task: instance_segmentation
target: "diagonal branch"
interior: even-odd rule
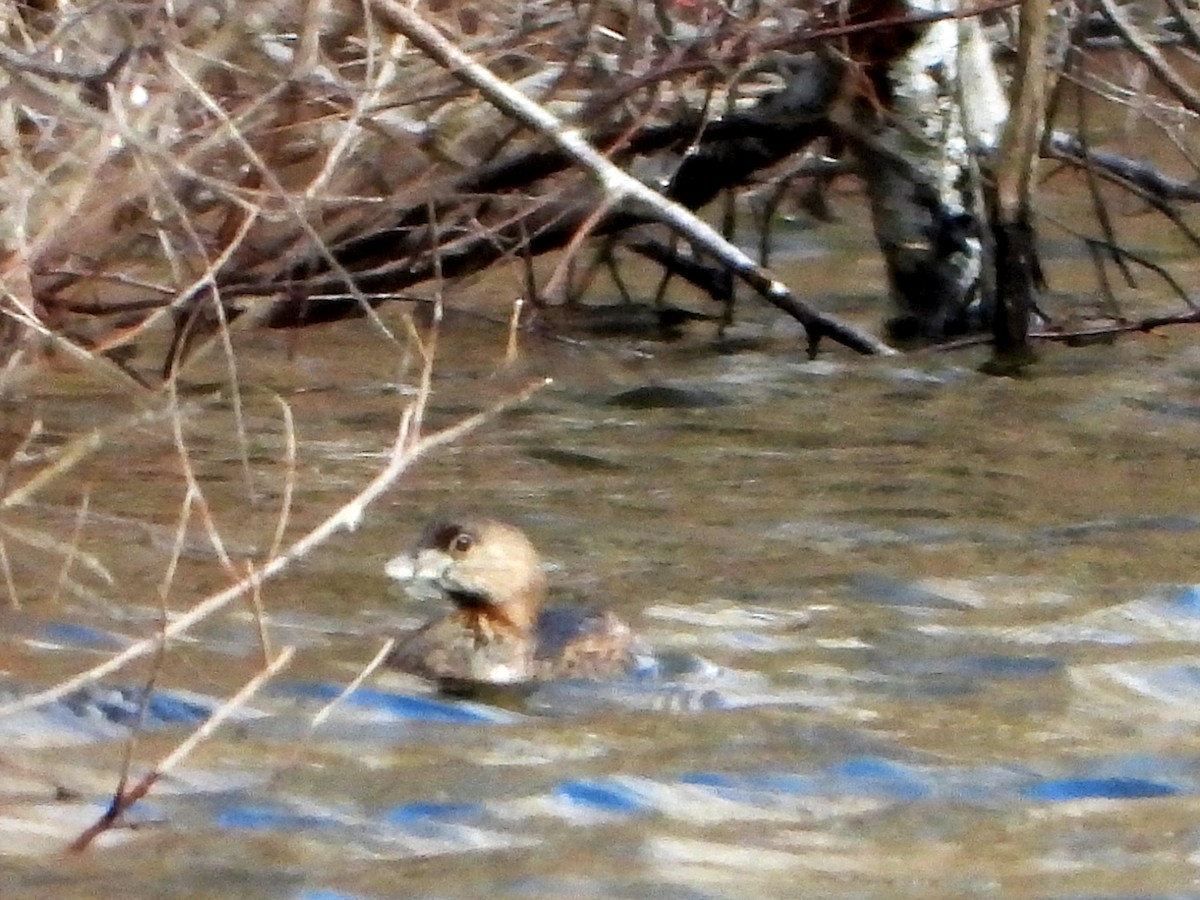
[[[373,5],[400,34],[462,81],[478,89],[487,100],[509,116],[544,137],[593,175],[603,189],[605,201],[615,207],[630,208],[655,219],[690,241],[697,248],[715,257],[768,301],[801,321],[809,335],[810,352],[814,352],[818,339],[824,335],[864,354],[890,355],[897,352],[878,338],[823,314],[794,296],[788,287],[726,240],[714,228],[611,163],[584,138],[578,129],[566,127],[561,120],[474,61],[419,14],[396,0],[374,0]]]
[[[1099,7],[1105,16],[1122,35],[1128,45],[1132,49],[1171,92],[1179,102],[1194,113],[1200,114],[1200,93],[1180,75],[1162,55],[1154,44],[1142,34],[1134,24],[1130,22],[1123,7],[1119,7],[1114,0],[1098,0]]]

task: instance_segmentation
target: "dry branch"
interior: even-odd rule
[[[210,717],[130,788],[121,787],[114,795],[106,812],[94,823],[82,832],[67,848],[72,852],[83,852],[101,834],[118,824],[125,811],[148,794],[157,782],[167,775],[201,743],[213,734],[228,717],[245,706],[246,702],[272,678],[290,664],[296,648],[289,646],[283,648],[275,658],[252,678],[233,696],[212,713]]]
[[[627,231],[662,222],[675,232],[696,227],[655,193],[691,210],[781,171],[820,141],[843,141],[827,110],[778,110],[795,100],[797,60],[929,31],[944,20],[985,17],[993,54],[1007,63],[1005,36],[994,15],[1019,0],[995,0],[918,13],[894,3],[762,2],[536,2],[411,5],[387,0],[355,7],[307,0],[282,6],[254,3],[215,26],[184,11],[165,33],[152,15],[104,4],[81,7],[66,29],[62,10],[38,13],[45,27],[26,36],[27,55],[0,59],[12,88],[0,105],[2,285],[18,328],[119,373],[103,354],[137,342],[170,317],[180,330],[172,361],[187,355],[190,341],[219,331],[222,315],[282,328],[367,314],[389,293],[482,272],[496,263],[569,247],[589,223],[600,241],[623,240]],[[1136,10],[1106,2],[1098,14],[1053,0],[1049,77],[1064,59],[1101,59],[1089,42],[1108,17],[1123,54],[1149,68],[1166,89],[1150,95],[1118,66],[1105,64],[1079,76],[1090,96],[1155,125],[1191,165],[1196,89],[1186,77],[1196,24],[1179,17],[1189,4],[1167,0],[1187,47],[1165,54],[1152,37],[1157,24],[1126,21]],[[809,307],[702,231],[693,230],[690,259],[729,271],[807,325],[813,337],[832,336],[869,353],[884,345]],[[1166,205],[1194,199],[1194,185],[1125,167],[1115,183],[1138,185]],[[463,56],[452,68],[413,38],[414,18]],[[503,114],[475,90],[471,69],[494,78],[484,92],[511,91]],[[646,178],[655,188],[621,184],[599,157]],[[831,94],[854,103],[859,60]],[[540,121],[513,107],[514,98],[546,113]],[[591,224],[588,217],[614,200],[618,208]],[[585,175],[579,161],[589,150],[597,154]],[[71,59],[71,69],[33,63]],[[1095,167],[1107,164],[1084,142]]]
[[[478,89],[487,100],[520,123],[546,138],[600,181],[605,201],[615,207],[628,207],[663,224],[721,262],[769,302],[798,319],[808,331],[811,353],[821,337],[826,336],[861,353],[888,355],[896,351],[873,336],[823,314],[796,298],[788,287],[723,238],[717,231],[681,206],[671,202],[606,159],[575,128],[568,128],[555,116],[474,61],[413,10],[393,0],[374,0],[373,6],[404,36],[461,80]]]
[[[1156,46],[1129,20],[1125,8],[1116,4],[1115,0],[1097,0],[1100,10],[1120,34],[1127,47],[1131,48],[1179,102],[1192,112],[1200,116],[1200,93],[1178,72],[1163,57]]]

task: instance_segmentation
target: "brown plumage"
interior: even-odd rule
[[[627,625],[609,612],[568,607],[544,608],[548,587],[538,554],[526,536],[516,527],[485,518],[437,519],[425,529],[414,552],[395,558],[386,565],[388,574],[407,583],[410,595],[423,599],[450,601],[455,608],[402,638],[387,661],[394,668],[446,683],[514,684],[553,678],[612,678],[629,672],[635,663],[633,634]]]

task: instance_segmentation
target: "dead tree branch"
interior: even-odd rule
[[[611,163],[575,129],[565,127],[559,119],[472,60],[415,11],[393,0],[375,0],[374,6],[402,35],[457,77],[476,88],[500,110],[546,138],[591,173],[601,185],[607,202],[655,219],[690,241],[694,246],[720,261],[768,301],[803,322],[810,337],[810,353],[823,335],[861,352],[888,354],[896,352],[883,342],[846,324],[834,321],[796,298],[786,286],[721,237],[719,233],[678,204],[673,203]]]

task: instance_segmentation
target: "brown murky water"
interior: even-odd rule
[[[674,343],[594,341],[587,347],[526,337],[520,363],[503,367],[504,327],[453,315],[442,333],[429,428],[450,424],[546,373],[555,384],[414,469],[352,534],[343,534],[263,592],[275,645],[297,645],[297,661],[249,705],[257,714],[222,729],[134,811],[134,823],[82,858],[64,858],[58,850],[101,812],[119,771],[124,731],[93,714],[17,718],[5,756],[0,873],[4,896],[251,897],[667,897],[1177,895],[1194,893],[1200,858],[1200,653],[1200,590],[1194,552],[1200,539],[1200,347],[1187,329],[1080,350],[1047,346],[1030,376],[1010,381],[977,373],[984,349],[865,362],[831,349],[811,363],[800,355],[793,327],[748,302],[731,340],[719,347],[702,331]],[[465,504],[520,522],[544,550],[561,595],[607,603],[633,622],[659,653],[661,673],[618,685],[552,685],[517,709],[439,700],[420,684],[380,675],[314,733],[307,722],[375,653],[385,636],[425,613],[386,584],[381,567],[435,509]],[[216,357],[190,373],[188,445],[211,508],[234,558],[261,555],[270,544],[287,477],[279,396],[294,412],[299,450],[290,538],[317,523],[378,471],[411,388],[394,346],[362,324],[309,332],[290,350],[280,335],[242,336],[239,360],[250,476],[240,466],[224,367]],[[17,686],[44,686],[101,660],[124,640],[152,634],[184,487],[167,425],[129,426],[35,507],[6,514],[9,524],[70,538],[84,483],[90,516],[80,546],[113,572],[112,585],[75,565],[79,591],[54,587],[62,561],[6,540],[21,609],[6,614],[5,665]],[[178,701],[218,702],[252,676],[262,657],[245,604],[169,649],[156,685]],[[112,421],[114,400],[66,373],[31,390],[46,427],[17,478],[69,436]],[[867,248],[830,264],[797,261],[822,308],[869,322],[877,265]],[[177,611],[228,582],[195,524],[166,600]],[[195,709],[172,727],[166,706],[133,751],[140,771],[196,727]],[[106,680],[112,687],[142,684],[144,663]]]

